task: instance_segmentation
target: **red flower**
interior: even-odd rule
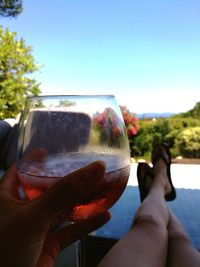
[[[124,121],[125,124],[127,129],[128,137],[132,137],[132,136],[136,135],[139,128],[138,123],[138,119],[134,113],[130,112],[127,108],[128,107],[122,106],[121,105],[121,110]]]

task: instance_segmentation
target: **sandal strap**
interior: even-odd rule
[[[161,144],[153,150],[152,155],[152,164],[155,165],[157,161],[161,158],[162,158],[162,159],[168,167],[169,164],[171,164],[171,156],[168,146],[165,144],[163,143]],[[168,160],[166,158],[163,154],[163,150],[161,149],[164,149],[166,154],[167,154]],[[155,158],[154,156],[155,154]]]

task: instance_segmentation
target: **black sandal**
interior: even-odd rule
[[[175,199],[176,197],[176,191],[172,183],[171,176],[170,165],[171,167],[171,156],[169,148],[166,144],[160,144],[159,146],[155,147],[152,153],[152,164],[155,165],[158,160],[161,159],[163,160],[166,165],[167,169],[167,175],[169,182],[171,186],[171,192],[167,194],[166,194],[165,198],[167,201],[171,201]],[[163,156],[163,151],[164,149],[166,154],[168,158],[167,160],[164,154]]]
[[[140,200],[142,203],[144,199],[145,199],[149,192],[150,188],[150,186],[148,186],[148,183],[152,182],[154,177],[154,175],[151,167],[146,163],[139,163],[137,169],[137,177],[139,189],[140,196]]]

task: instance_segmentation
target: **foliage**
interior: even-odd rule
[[[15,31],[10,33],[8,29],[4,30],[1,26],[0,29],[0,119],[11,117],[15,117],[21,110],[24,106],[26,97],[40,94],[39,85],[36,80],[30,77],[32,73],[39,70],[39,67],[36,63],[32,55],[32,49],[30,46],[26,46],[25,41],[22,39],[17,40]]]
[[[170,126],[168,121],[163,119],[159,119],[155,121],[153,120],[140,120],[139,123],[139,130],[135,137],[131,138],[130,137],[130,141],[131,155],[134,157],[141,157],[145,156],[149,157],[151,151],[153,146],[160,143],[164,142],[171,143]]]
[[[179,148],[179,150],[182,156],[190,158],[200,158],[200,127],[192,127],[194,128],[190,128],[183,130],[177,138],[176,140],[176,144]]]
[[[187,117],[191,117],[200,118],[200,102],[197,102],[195,106],[192,110],[190,110],[184,114],[185,118],[187,115]]]
[[[197,137],[199,133],[197,129],[194,134],[194,129],[200,128],[200,121],[197,117],[181,115],[179,114],[178,116],[174,116],[167,118],[153,119],[143,119],[139,120],[139,129],[137,133],[134,137],[129,138],[129,140],[131,151],[131,155],[136,158],[140,157],[150,160],[150,156],[153,146],[159,143],[165,143],[169,145],[173,157],[181,155],[184,157],[200,157],[197,142],[200,143]]]
[[[9,17],[10,16],[15,17],[21,13],[23,9],[22,4],[22,0],[0,0],[0,15],[5,17]]]
[[[179,114],[168,118],[148,119],[142,119],[138,120],[135,114],[131,112],[125,107],[120,107],[121,109],[124,120],[129,138],[130,149],[131,151],[131,156],[137,158],[141,157],[147,159],[145,160],[150,160],[151,153],[153,146],[154,146],[160,143],[167,143],[172,153],[172,157],[175,157],[181,155],[184,157],[200,157],[200,131],[200,123],[199,116],[200,102],[198,102],[192,110],[188,112]],[[103,122],[103,118],[105,114],[100,114],[103,116],[99,118],[99,123],[105,126]],[[111,118],[110,124],[112,120]]]
[[[181,113],[175,116],[175,117],[188,118],[186,117],[200,118],[200,102],[197,102],[193,109],[190,110],[184,113]]]

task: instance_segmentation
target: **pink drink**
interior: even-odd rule
[[[72,221],[79,221],[104,211],[111,207],[119,198],[123,192],[127,184],[130,170],[130,163],[126,160],[115,155],[99,154],[86,154],[73,153],[64,155],[56,154],[47,158],[42,162],[34,162],[28,161],[24,162],[19,166],[18,171],[20,181],[24,192],[27,198],[31,200],[37,197],[57,181],[66,175],[97,160],[102,160],[106,162],[106,167],[105,182],[99,187],[97,191],[82,203],[78,204],[71,210],[64,215],[65,219]]]

